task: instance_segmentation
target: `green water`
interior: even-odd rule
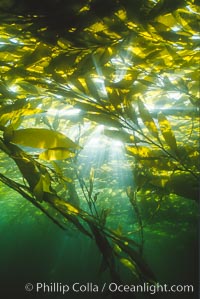
[[[1,241],[0,252],[0,262],[1,290],[2,298],[54,298],[58,299],[65,298],[113,298],[105,294],[101,295],[90,290],[88,293],[80,292],[67,293],[63,296],[60,292],[44,293],[28,292],[24,290],[26,283],[32,283],[35,287],[37,282],[45,283],[49,285],[54,282],[57,283],[67,284],[71,286],[75,283],[79,283],[85,285],[89,282],[100,286],[105,282],[109,283],[112,281],[107,272],[101,273],[99,270],[101,266],[101,256],[94,242],[77,231],[69,233],[64,232],[48,220],[45,216],[37,215],[37,210],[23,199],[4,188],[4,198],[1,198],[0,204],[3,209],[1,217],[0,230]],[[175,208],[170,211],[161,211],[147,227],[144,232],[144,256],[151,268],[154,272],[160,284],[192,284],[195,288],[195,293],[155,294],[156,295],[142,294],[138,298],[180,298],[197,299],[198,273],[198,251],[197,218],[197,205],[181,198],[176,201]],[[134,298],[133,294],[122,293],[118,298]],[[124,273],[124,284],[131,284],[130,276]],[[180,210],[178,203],[181,207],[181,215]]]

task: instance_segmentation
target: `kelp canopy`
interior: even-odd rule
[[[78,230],[95,241],[103,257],[105,266],[110,270],[111,277],[117,282],[122,279],[116,269],[116,260],[130,270],[134,278],[141,281],[155,281],[154,277],[142,258],[142,252],[144,239],[143,232],[144,226],[148,224],[148,217],[152,218],[158,212],[164,201],[177,196],[194,201],[198,199],[199,158],[198,139],[199,84],[198,79],[199,57],[199,37],[198,32],[200,11],[198,1],[192,0],[150,0],[130,0],[38,1],[13,1],[1,1],[0,70],[0,115],[1,181],[24,197],[62,229],[68,231],[70,222]],[[124,232],[117,222],[122,206],[134,210],[134,231]]]

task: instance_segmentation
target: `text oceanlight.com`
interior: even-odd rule
[[[49,283],[41,282],[37,282],[36,284],[28,283],[25,286],[25,291],[30,292],[34,291],[37,293],[59,293],[63,295],[67,294],[68,292],[81,293],[95,293],[107,291],[114,293],[118,292],[121,293],[148,293],[152,295],[159,293],[194,293],[194,285],[174,285],[162,284],[156,283],[158,284],[153,284],[145,283],[137,285],[131,284],[130,285],[126,284],[118,284],[114,282],[108,283],[104,283],[100,285],[90,282],[83,284],[76,282],[70,285],[59,282],[53,282]]]

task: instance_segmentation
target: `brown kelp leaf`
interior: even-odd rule
[[[109,269],[112,277],[115,281],[120,281],[120,279],[117,271],[116,268],[114,257],[114,250],[113,248],[106,237],[102,232],[94,223],[90,222],[89,225],[95,238],[96,243],[103,256],[105,263]]]
[[[28,155],[21,149],[17,146],[13,144],[7,143],[6,146],[9,151],[10,151],[10,155],[15,162],[19,169],[23,177],[28,183],[30,187],[31,191],[32,191],[37,184],[40,178],[41,173],[40,172],[37,166],[37,164],[32,157]]]

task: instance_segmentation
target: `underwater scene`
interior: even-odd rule
[[[196,299],[200,298],[199,283],[199,177],[200,172],[199,147],[199,87],[200,37],[199,33],[200,3],[195,0],[30,0],[0,0],[0,230],[0,299],[41,299],[46,298],[61,299],[86,298],[103,299]]]

